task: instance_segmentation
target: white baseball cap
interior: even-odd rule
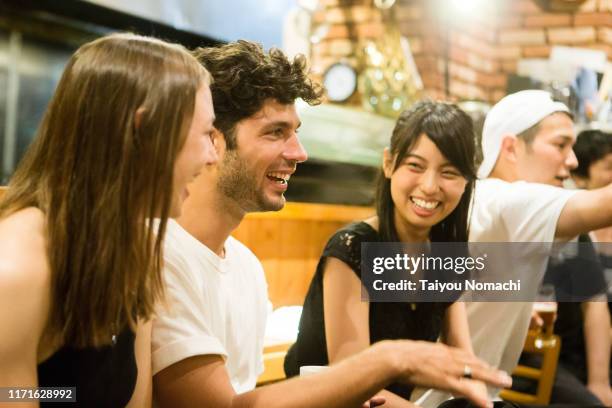
[[[478,170],[478,178],[487,178],[493,169],[499,155],[503,138],[509,134],[516,135],[532,127],[551,114],[557,112],[565,112],[571,115],[567,105],[553,100],[549,92],[541,90],[524,90],[506,96],[493,106],[486,116],[482,134],[482,142],[483,160]]]

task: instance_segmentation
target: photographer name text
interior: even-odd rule
[[[444,282],[437,280],[432,281],[425,279],[421,279],[417,281],[413,281],[404,279],[396,282],[386,282],[379,279],[372,282],[373,289],[377,291],[412,291],[435,292],[443,293],[453,291],[489,291],[493,292],[516,291],[521,291],[521,280],[510,280],[502,282],[483,282],[472,279],[462,281]]]

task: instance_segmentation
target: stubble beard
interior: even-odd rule
[[[258,181],[255,175],[246,165],[246,162],[238,154],[235,150],[227,150],[224,155],[222,162],[219,168],[219,174],[217,182],[217,188],[223,196],[235,202],[243,211],[248,212],[278,211],[283,208],[285,201],[284,197],[281,195],[278,200],[271,200],[267,198],[262,190],[258,190]]]

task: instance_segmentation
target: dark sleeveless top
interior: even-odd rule
[[[297,340],[287,353],[284,363],[285,372],[288,377],[298,375],[300,366],[309,365],[329,365],[327,352],[323,306],[323,272],[327,257],[334,257],[346,263],[360,279],[361,273],[361,242],[381,242],[378,232],[365,222],[360,222],[349,225],[338,231],[330,238],[322,254],[305,300],[300,322]],[[369,321],[370,343],[388,339],[401,339],[422,340],[435,342],[440,334],[445,313],[450,303],[393,303],[371,302],[369,306]],[[392,384],[386,389],[408,400],[414,386],[403,384]]]
[[[135,387],[137,375],[137,370],[134,347],[135,335],[128,327],[117,336],[115,344],[96,348],[77,349],[70,347],[61,348],[48,359],[38,365],[38,381],[39,387],[76,387],[76,403],[72,402],[61,403],[51,402],[41,402],[41,407],[59,408],[64,406],[73,408],[80,407],[123,407],[129,402]]]

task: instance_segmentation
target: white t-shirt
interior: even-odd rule
[[[186,358],[199,355],[219,355],[224,358],[231,383],[238,394],[255,388],[257,378],[263,370],[263,345],[267,314],[267,287],[262,266],[256,257],[248,248],[232,237],[225,242],[225,258],[220,257],[192,236],[173,220],[169,220],[165,241],[164,256],[165,260],[164,279],[166,286],[166,307],[160,306],[153,324],[152,341],[152,369],[155,374],[167,367]]]
[[[578,191],[565,189],[538,183],[516,182],[511,183],[498,179],[489,178],[477,181],[474,193],[473,205],[470,215],[470,242],[553,242],[558,219],[563,208],[570,197]],[[467,302],[466,306],[471,338],[475,354],[493,366],[511,373],[517,365],[528,329],[533,302]],[[530,268],[529,275],[543,277],[547,267],[548,257],[542,256],[527,264],[521,264],[521,268]],[[449,396],[445,393],[434,392],[424,401],[420,401],[423,408],[436,406]],[[492,396],[496,395],[498,390],[490,389]]]
[[[498,179],[488,179],[477,181],[471,214],[469,241],[477,242],[553,242],[558,219],[568,199],[577,192],[543,184],[522,182],[509,183]],[[475,354],[490,364],[511,373],[517,365],[528,328],[532,309],[532,302],[473,302],[467,304],[468,320]],[[521,268],[530,268],[529,275],[543,277],[549,260],[546,256],[535,258],[529,264],[521,264]]]

